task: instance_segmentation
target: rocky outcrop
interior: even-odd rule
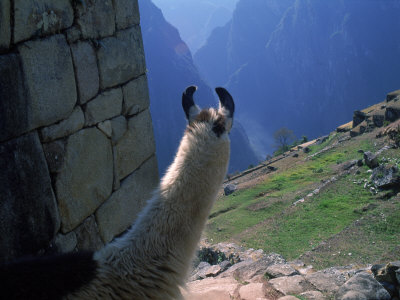
[[[220,299],[253,300],[267,299],[294,300],[299,296],[303,299],[318,300],[330,299],[345,300],[365,299],[369,300],[376,299],[397,299],[399,286],[400,262],[393,262],[386,265],[379,265],[363,268],[357,268],[353,266],[341,267],[333,267],[318,271],[300,261],[287,262],[283,257],[277,254],[265,254],[262,250],[246,249],[234,244],[221,243],[213,246],[206,244],[199,250],[199,258],[209,260],[200,262],[194,269],[187,285],[187,289],[184,293],[186,299]],[[222,265],[229,266],[222,269]],[[221,262],[222,258],[227,260]]]
[[[17,1],[4,0],[0,5],[0,175],[2,182],[0,189],[0,261],[6,261],[28,254],[33,255],[46,252],[62,252],[80,249],[96,250],[122,232],[132,223],[158,181],[158,176],[152,125],[149,109],[149,96],[137,0],[103,1],[97,0],[89,1],[49,0]]]

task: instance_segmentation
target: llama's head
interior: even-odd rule
[[[220,100],[219,109],[211,108],[201,110],[195,103],[193,99],[193,95],[197,88],[196,86],[188,86],[182,96],[182,105],[187,119],[189,123],[188,130],[192,130],[196,128],[203,127],[209,128],[218,138],[230,132],[233,122],[234,109],[235,107],[233,99],[226,89],[219,87],[215,88]]]

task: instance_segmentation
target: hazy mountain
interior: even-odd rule
[[[160,8],[161,8],[166,19],[170,23],[178,29],[182,38],[194,54],[202,45],[203,45],[214,28],[224,25],[231,19],[233,11],[238,0],[170,0],[152,0]]]
[[[238,3],[232,19],[226,26],[214,30],[204,47],[197,52],[194,59],[205,80],[212,85],[225,85],[236,94],[239,119],[249,133],[249,138],[262,152],[271,151],[271,136],[276,129],[285,126],[294,130],[297,136],[305,135],[312,137],[324,134],[332,130],[339,124],[350,120],[353,111],[382,99],[386,93],[399,88],[400,68],[400,40],[395,38],[400,30],[400,2],[393,0],[384,1],[344,0],[334,0],[330,1],[310,0],[285,1],[279,0],[258,0],[248,1],[242,0]]]
[[[191,54],[187,46],[181,39],[177,30],[165,20],[160,9],[155,6],[150,0],[139,0],[141,19],[141,24],[147,65],[152,117],[156,142],[158,163],[161,175],[171,162],[175,154],[186,125],[186,121],[181,105],[182,93],[186,87],[193,84],[198,86],[198,90],[195,95],[195,99],[200,107],[216,106],[217,101],[215,93],[202,80],[193,62]],[[258,161],[250,145],[245,132],[236,121],[231,134],[234,139],[229,170],[231,172],[244,169]]]

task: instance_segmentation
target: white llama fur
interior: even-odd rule
[[[194,256],[195,250],[210,211],[227,171],[230,152],[230,142],[228,134],[232,126],[233,106],[233,100],[230,112],[222,103],[217,111],[213,108],[201,112],[208,116],[207,120],[195,121],[201,110],[196,105],[192,105],[186,113],[190,123],[182,139],[174,161],[168,169],[153,197],[150,199],[131,229],[124,235],[94,254],[94,259],[98,263],[97,274],[94,280],[73,294],[68,295],[65,299],[182,299],[179,287],[184,285],[191,260]],[[213,130],[214,123],[223,118],[224,131],[218,136]]]

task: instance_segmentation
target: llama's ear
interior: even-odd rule
[[[221,87],[217,87],[215,90],[219,97],[220,101],[220,107],[219,109],[220,113],[224,114],[227,118],[233,118],[235,107],[235,105],[232,97],[226,89]]]
[[[190,86],[186,88],[187,89],[183,92],[182,99],[182,106],[186,116],[189,122],[193,120],[198,114],[200,112],[200,108],[195,104],[193,99],[193,95],[197,88],[196,86]]]

